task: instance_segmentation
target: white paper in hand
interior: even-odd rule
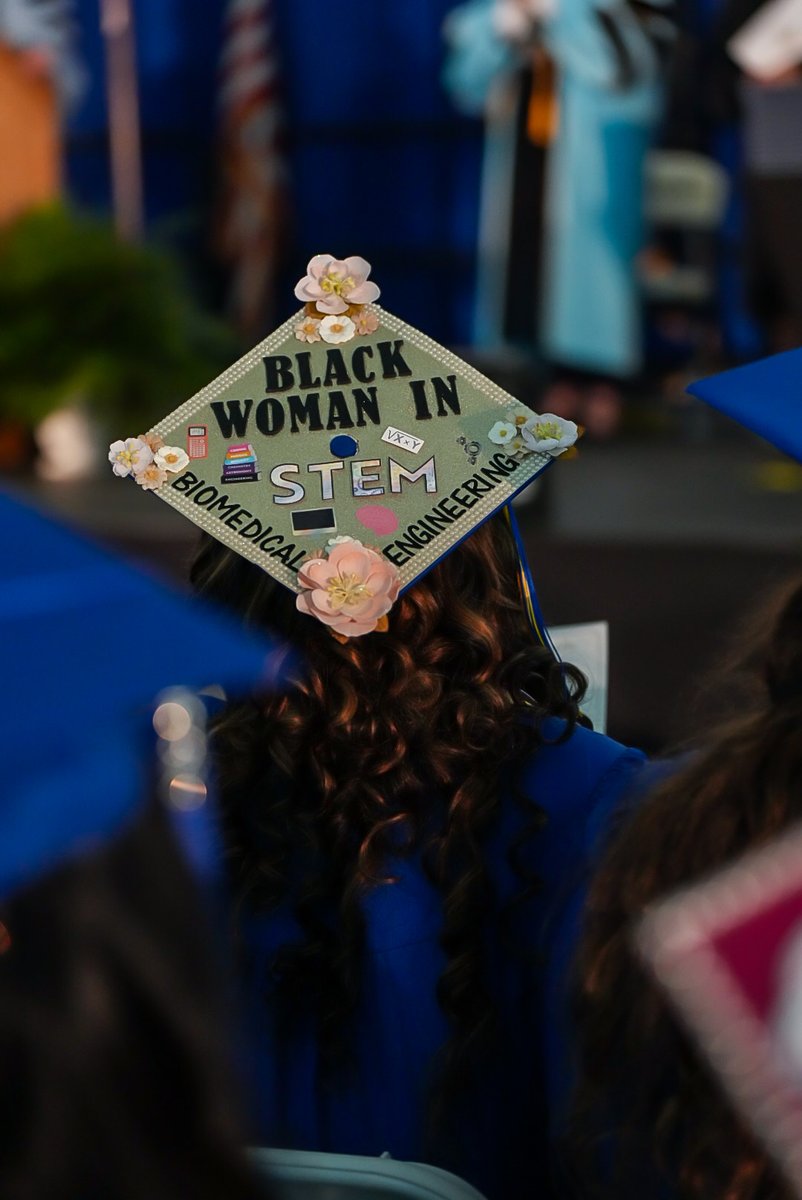
[[[741,69],[755,78],[770,80],[802,64],[802,0],[768,0],[736,33],[727,44],[728,54]]]
[[[549,634],[561,659],[577,666],[588,677],[588,691],[581,710],[591,719],[595,731],[604,733],[606,729],[609,664],[609,627],[606,620],[554,627],[549,625]]]

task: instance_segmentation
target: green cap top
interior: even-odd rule
[[[295,291],[306,307],[143,437],[114,443],[109,454],[116,474],[129,475],[299,595],[299,606],[347,637],[380,628],[393,599],[548,466],[578,436],[575,424],[547,414],[540,417],[452,353],[373,303],[359,301],[379,295],[365,259],[315,256]],[[309,559],[325,565],[307,571],[303,568]]]

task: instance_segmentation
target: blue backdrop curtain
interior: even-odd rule
[[[337,5],[313,0],[275,0],[275,14],[286,110],[286,142],[294,210],[287,287],[313,253],[362,254],[372,262],[386,306],[443,341],[467,342],[471,325],[482,129],[479,121],[456,115],[442,89],[442,21],[454,0],[343,0]],[[213,133],[223,0],[134,0],[142,100],[147,218],[151,229],[165,233],[192,255],[202,256],[207,239],[214,185]],[[105,91],[98,0],[76,0],[82,51],[91,82],[83,102],[69,118],[68,177],[71,194],[82,205],[105,211],[109,206]],[[293,311],[289,294],[278,297],[278,315]]]

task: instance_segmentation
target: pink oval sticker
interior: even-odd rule
[[[378,535],[383,536],[391,534],[397,530],[399,523],[397,516],[391,509],[385,506],[376,504],[362,505],[356,512],[356,518],[365,528]]]

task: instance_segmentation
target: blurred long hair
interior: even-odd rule
[[[632,942],[633,923],[648,903],[673,889],[692,882],[772,838],[802,816],[802,579],[797,580],[769,605],[743,637],[737,670],[730,665],[717,683],[736,699],[739,713],[705,735],[705,743],[621,824],[592,888],[580,960],[577,1023],[582,1063],[575,1115],[572,1161],[586,1163],[578,1191],[583,1197],[597,1194],[591,1182],[603,1176],[599,1163],[616,1159],[610,1195],[664,1194],[653,1189],[656,1171],[668,1195],[686,1200],[789,1200],[791,1196],[760,1146],[737,1118],[702,1058],[675,1019],[663,997],[636,958]]]
[[[7,1200],[247,1200],[266,1196],[246,1167],[224,1040],[217,968],[206,941],[197,895],[172,839],[165,814],[154,802],[116,844],[61,868],[14,898],[1,913],[11,941],[0,961],[0,1195]]]
[[[539,745],[541,720],[549,714],[564,718],[566,738],[576,723],[585,680],[575,668],[559,664],[532,636],[518,591],[517,556],[507,521],[498,515],[485,523],[398,600],[389,616],[389,630],[338,643],[324,626],[297,612],[293,595],[254,565],[206,536],[191,575],[196,590],[235,609],[247,622],[279,634],[303,653],[291,687],[284,694],[230,707],[217,726],[215,740],[222,800],[237,887],[245,904],[268,912],[288,903],[294,908],[305,941],[284,950],[277,970],[279,1002],[287,1013],[312,1011],[325,1062],[335,1062],[345,1025],[358,1000],[364,933],[361,899],[368,888],[392,885],[387,863],[395,856],[420,852],[427,873],[442,895],[441,943],[447,957],[437,994],[453,1034],[442,1068],[452,1090],[464,1081],[469,1059],[478,1060],[488,1044],[494,1018],[483,965],[483,937],[493,898],[483,847],[497,820],[505,788],[514,792],[519,768]],[[521,793],[517,800],[529,810],[528,836],[543,824],[542,811]],[[534,885],[519,867],[522,897]]]

